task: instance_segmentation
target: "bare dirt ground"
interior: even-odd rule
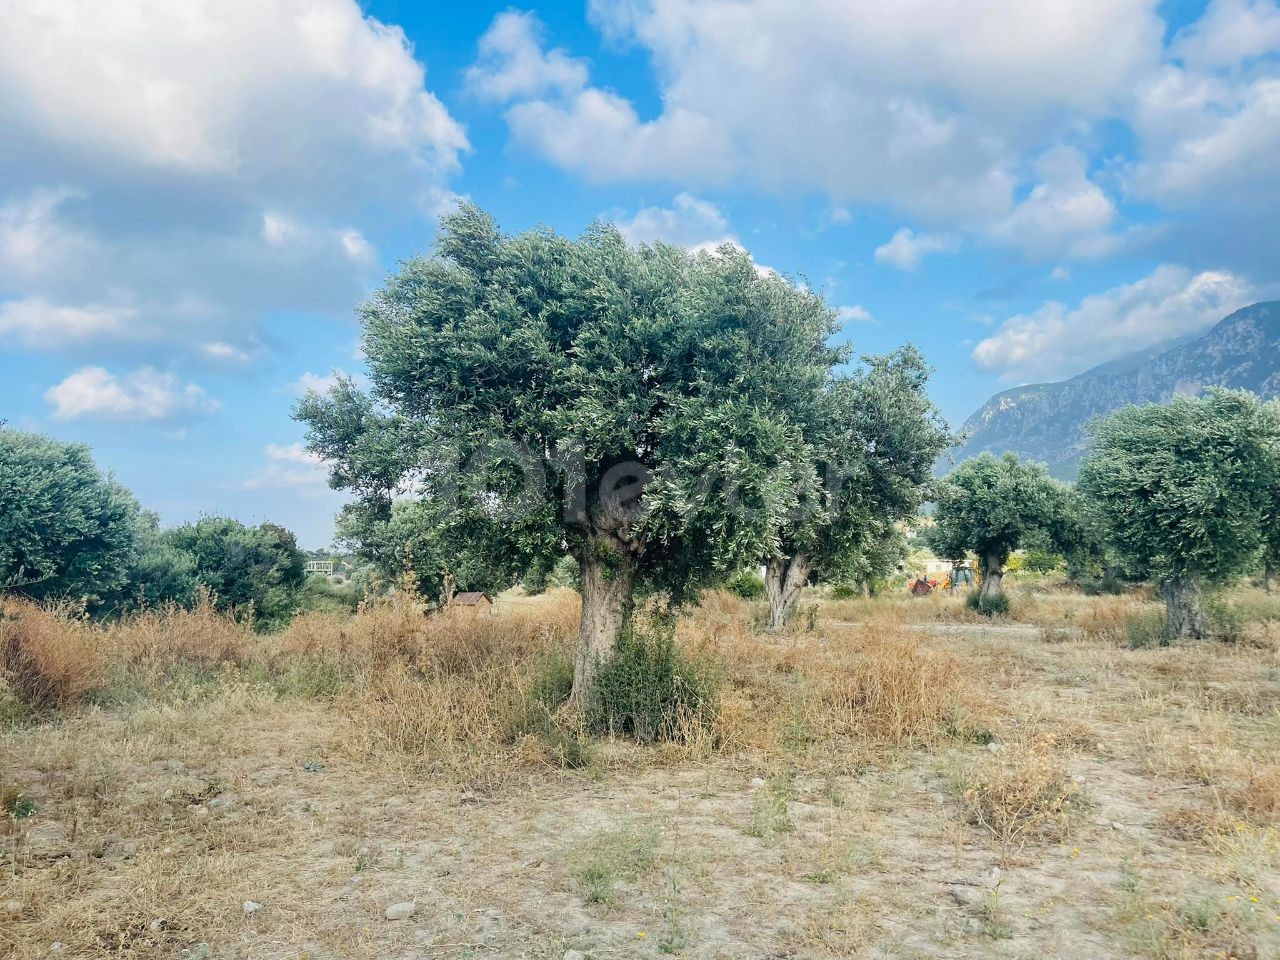
[[[991,704],[992,730],[848,759],[743,750],[693,760],[618,741],[589,770],[522,769],[491,788],[454,782],[353,748],[350,713],[340,701],[283,700],[233,676],[183,699],[81,710],[63,719],[15,727],[0,739],[1,772],[35,808],[9,818],[0,889],[0,955],[7,957],[465,958],[796,957],[957,958],[1280,957],[1280,830],[1271,804],[1280,752],[1280,658],[1273,649],[1222,645],[1134,650],[1086,634],[971,628],[933,630],[935,644],[963,662],[969,684]],[[1062,808],[1036,784],[1038,763],[1064,775],[1070,785]],[[996,817],[1024,802],[1047,816],[983,821],[982,796],[997,796]],[[389,905],[414,903],[408,919],[386,919]],[[814,633],[781,643],[826,643],[822,620]]]

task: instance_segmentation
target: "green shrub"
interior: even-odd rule
[[[1126,619],[1125,623],[1128,646],[1133,649],[1161,646],[1168,646],[1170,639],[1167,621],[1164,611],[1156,609],[1131,613]]]
[[[831,591],[831,598],[834,600],[843,600],[858,599],[864,596],[864,592],[861,587],[853,584],[842,583],[834,585]]]
[[[1243,640],[1246,627],[1250,620],[1246,610],[1222,597],[1216,596],[1208,599],[1205,605],[1206,618],[1209,635],[1217,640],[1228,643],[1237,643]]]
[[[676,646],[674,639],[675,617],[669,614],[651,615],[632,622],[624,635],[615,655],[598,673],[587,722],[593,731],[629,735],[644,743],[659,741],[684,741],[710,727],[716,715],[716,683],[710,672],[684,655]]]
[[[966,597],[965,604],[967,608],[988,617],[1008,615],[1012,606],[1006,593],[1000,593],[985,597],[979,592],[971,592]]]
[[[572,689],[573,662],[567,651],[553,650],[540,655],[533,663],[524,703],[517,713],[512,732],[513,740],[523,736],[534,736],[544,741],[555,764],[567,769],[586,769],[593,766],[596,758],[594,748],[585,731],[579,727],[567,725],[558,715],[559,708],[567,701]]]
[[[725,586],[732,593],[745,600],[754,600],[762,598],[765,593],[764,581],[757,573],[748,570],[740,572],[728,581]]]

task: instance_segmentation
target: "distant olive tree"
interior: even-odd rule
[[[67,598],[99,605],[123,585],[133,561],[139,506],[128,489],[96,468],[88,445],[60,442],[47,436],[0,428],[0,590],[6,589],[38,599]]]
[[[889,546],[895,542],[893,523],[914,516],[923,501],[933,464],[953,440],[926,392],[929,369],[919,351],[909,345],[889,355],[865,358],[865,368],[835,377],[814,400],[795,459],[800,493],[796,509],[786,516],[765,563],[765,581],[769,604],[771,629],[778,630],[791,619],[802,588],[814,572],[827,581],[868,583],[882,572]]]
[[[1060,534],[1068,494],[1066,486],[1050,477],[1043,465],[1021,461],[1014,453],[998,457],[986,453],[961,463],[936,486],[934,526],[927,534],[927,540],[941,558],[959,561],[970,551],[977,554],[981,576],[980,602],[985,604],[1002,593],[1002,581],[1009,556],[1026,543],[1054,543]]]
[[[436,529],[428,538],[444,558],[482,548],[519,575],[570,554],[579,562],[583,600],[571,700],[589,707],[600,667],[615,656],[638,592],[661,589],[677,599],[759,559],[797,495],[790,465],[801,443],[798,409],[822,386],[840,355],[827,346],[835,316],[819,297],[757,267],[731,246],[709,255],[663,245],[631,247],[615,228],[599,224],[575,241],[541,230],[508,237],[479,209],[467,205],[443,221],[433,257],[411,261],[362,307],[363,347],[371,368],[370,394],[347,385],[301,402],[297,416],[308,424],[309,446],[332,464],[331,483],[356,494],[355,515],[372,530],[392,522],[397,500],[418,499]]]
[[[1250,392],[1214,389],[1202,398],[1177,397],[1170,405],[1127,406],[1092,423],[1092,442],[1081,468],[1079,487],[1094,500],[1107,526],[1111,544],[1163,588],[1171,638],[1203,638],[1206,634],[1203,587],[1222,583],[1250,569],[1262,551],[1277,478],[1276,446],[1280,441],[1280,407],[1264,404]]]

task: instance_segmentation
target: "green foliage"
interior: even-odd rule
[[[1137,649],[1170,645],[1170,633],[1166,616],[1162,610],[1145,610],[1129,614],[1125,622],[1127,642],[1130,648]]]
[[[220,610],[253,608],[257,625],[262,629],[275,629],[286,624],[298,607],[303,586],[306,580],[304,556],[298,548],[293,533],[269,522],[251,528],[231,518],[208,517],[163,532],[161,536],[166,545],[193,558],[197,583],[211,591]]]
[[[965,607],[987,617],[1000,616],[1007,616],[1011,608],[1011,603],[1007,595],[1003,592],[984,596],[977,590],[966,595]]]
[[[834,377],[803,411],[803,445],[796,450],[807,458],[796,472],[799,497],[796,509],[788,512],[780,529],[778,552],[786,559],[802,554],[812,569],[826,580],[866,583],[882,578],[905,555],[905,541],[894,522],[914,516],[924,499],[934,462],[954,441],[927,393],[929,369],[921,354],[910,345],[887,355],[866,357],[861,368]]]
[[[751,819],[746,832],[751,836],[764,840],[770,840],[779,834],[793,832],[795,827],[789,813],[789,803],[792,793],[791,785],[788,779],[781,775],[774,775],[767,780],[764,785],[758,788],[753,798]]]
[[[938,485],[934,515],[935,526],[928,532],[928,540],[939,556],[948,559],[962,558],[971,551],[978,556],[983,575],[1002,570],[1012,552],[1031,539],[1056,539],[1068,508],[1068,492],[1065,486],[1049,477],[1044,467],[1038,464],[1021,462],[1014,453],[998,457],[985,453],[961,463]]]
[[[365,582],[361,579],[354,578],[342,583],[334,583],[324,576],[308,576],[301,587],[297,600],[297,613],[319,612],[340,615],[348,615],[354,613],[365,596]]]
[[[654,615],[632,622],[625,633],[613,658],[600,667],[588,720],[593,731],[629,735],[644,743],[659,741],[679,741],[708,728],[715,719],[717,707],[717,681],[706,669],[683,654],[675,645],[673,615]]]
[[[137,550],[132,564],[127,572],[127,579],[118,593],[118,605],[125,608],[163,605],[170,602],[188,607],[194,604],[199,584],[196,567],[196,557],[176,545],[159,529],[159,516],[152,512],[144,510],[139,517],[136,536]]]
[[[84,599],[91,607],[102,603],[123,585],[134,556],[138,503],[123,486],[97,469],[87,445],[62,443],[45,436],[0,428],[0,553],[0,590],[12,589],[37,599],[56,598]]]
[[[1154,580],[1194,578],[1218,584],[1249,569],[1263,548],[1263,529],[1280,469],[1280,409],[1245,391],[1214,389],[1202,398],[1179,397],[1167,405],[1132,406],[1120,409],[1092,424],[1092,445],[1081,467],[1080,487],[1092,498],[1105,522],[1111,541],[1123,556]]]
[[[760,558],[781,519],[794,505],[799,410],[810,402],[841,355],[826,346],[834,316],[819,297],[774,276],[761,275],[740,250],[698,255],[666,245],[630,248],[616,228],[597,225],[576,241],[543,230],[506,237],[483,211],[469,206],[444,219],[433,258],[412,260],[362,307],[363,349],[370,360],[372,391],[364,395],[350,381],[302,401],[296,415],[307,424],[309,445],[334,465],[331,482],[357,496],[344,518],[344,534],[385,568],[396,563],[412,540],[415,572],[427,579],[446,566],[461,585],[498,587],[577,550],[599,533],[620,537],[632,549],[638,586],[669,591],[676,599]],[[402,507],[397,499],[407,485],[415,491],[417,508]]]
[[[759,574],[751,570],[745,570],[738,573],[728,580],[725,586],[730,592],[744,600],[754,600],[761,599],[765,592],[765,585]]]
[[[637,880],[656,866],[659,834],[655,829],[642,830],[626,829],[600,835],[574,849],[569,855],[570,871],[584,899],[589,903],[611,904],[616,900],[618,883]]]

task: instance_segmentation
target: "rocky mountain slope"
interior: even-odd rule
[[[956,461],[987,451],[998,453],[1009,451],[1048,464],[1054,476],[1073,478],[1087,442],[1084,426],[1093,418],[1130,403],[1166,402],[1178,395],[1196,395],[1215,385],[1248,389],[1268,398],[1280,395],[1280,300],[1255,304],[1230,314],[1205,334],[1190,340],[1183,339],[1100,365],[1067,381],[1020,386],[993,396],[965,422],[962,431],[970,439],[955,456]]]

